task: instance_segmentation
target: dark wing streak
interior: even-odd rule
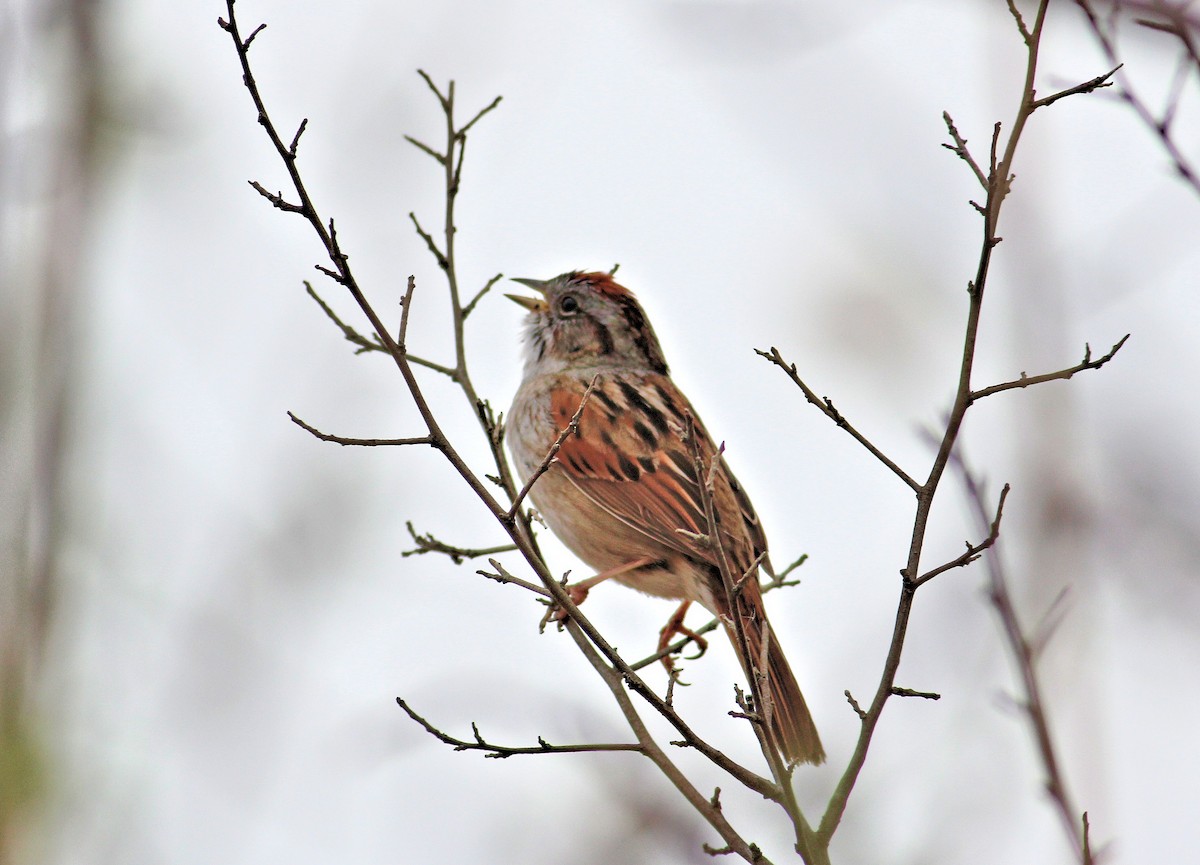
[[[658,543],[694,559],[716,564],[712,551],[677,529],[696,535],[705,534],[705,522],[699,487],[690,455],[681,453],[685,443],[668,433],[654,443],[631,423],[627,428],[602,408],[614,401],[624,404],[628,386],[600,381],[593,400],[586,406],[579,426],[590,431],[589,438],[570,437],[563,443],[555,470],[561,471],[581,493],[615,518]],[[552,398],[551,415],[565,424],[577,409],[583,391],[572,391],[558,391]],[[705,438],[701,451],[713,450]],[[633,410],[622,406],[622,412]]]

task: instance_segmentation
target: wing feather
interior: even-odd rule
[[[696,560],[716,564],[715,551],[695,537],[708,533],[699,478],[686,434],[686,416],[693,415],[702,464],[709,465],[717,450],[686,399],[664,375],[646,374],[602,377],[582,413],[577,432],[566,439],[559,450],[557,466],[584,495],[613,516],[657,542]],[[714,510],[726,550],[739,570],[746,570],[765,547],[765,540],[750,502],[721,459],[714,486]],[[558,428],[564,428],[579,408],[589,382],[580,379],[552,392],[551,413]]]

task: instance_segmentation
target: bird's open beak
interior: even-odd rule
[[[507,294],[505,296],[532,312],[544,312],[547,308],[546,302],[541,298],[533,298],[519,295]],[[543,281],[525,278],[513,278],[512,281],[525,285],[538,291],[544,293],[545,289],[545,282]]]

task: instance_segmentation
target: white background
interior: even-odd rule
[[[564,634],[538,635],[532,597],[430,556],[409,559],[405,520],[459,545],[495,545],[501,534],[446,464],[426,449],[349,449],[320,443],[287,421],[287,410],[342,436],[389,437],[423,433],[394,367],[381,354],[358,357],[302,291],[306,278],[362,328],[347,298],[312,269],[322,251],[301,219],[272,210],[245,182],[286,190],[286,176],[257,124],[217,3],[111,2],[96,7],[105,80],[95,188],[74,288],[66,511],[55,616],[37,699],[55,779],[28,860],[49,863],[668,863],[707,861],[698,844],[718,840],[643,760],[624,754],[488,760],[439,745],[394,706],[399,695],[446,731],[513,743],[629,740],[615,707]],[[505,102],[471,132],[458,215],[459,272],[468,296],[495,273],[543,278],[571,269],[611,269],[643,299],[676,373],[753,496],[780,564],[807,553],[802,587],[773,597],[771,608],[831,755],[828,766],[798,772],[800,798],[815,820],[851,751],[858,726],[842,691],[868,702],[886,651],[911,525],[913,495],[751,350],[777,345],[811,385],[911,473],[922,477],[932,457],[924,435],[949,409],[981,226],[967,199],[981,195],[965,165],[942,147],[946,109],[981,158],[994,121],[1014,117],[1024,68],[1022,45],[1002,3],[568,2],[319,3],[241,0],[242,31],[267,20],[251,58],[273,117],[286,136],[308,116],[300,164],[318,208],[333,217],[360,281],[393,327],[406,276],[417,278],[412,350],[449,362],[445,284],[406,216],[441,225],[440,169],[401,136],[441,146],[442,116],[415,69],[456,85],[463,119],[501,93]],[[1001,547],[1030,628],[1066,587],[1065,618],[1041,659],[1052,719],[1073,794],[1114,863],[1181,863],[1196,846],[1200,645],[1195,451],[1200,199],[1174,177],[1156,139],[1111,95],[1070,98],[1034,115],[1021,146],[985,306],[975,386],[1068,366],[1132,333],[1120,356],[1102,371],[982,401],[967,417],[964,451],[992,486],[1012,482]],[[1070,852],[1047,801],[1029,732],[1012,703],[1016,683],[977,566],[943,575],[920,591],[898,684],[942,693],[941,701],[892,700],[832,850],[837,862],[1069,862]],[[479,391],[503,410],[519,382],[519,310],[495,291],[469,321],[469,355]],[[677,700],[699,731],[758,768],[746,730],[726,716],[737,664],[717,641]],[[649,653],[671,606],[611,585],[592,592],[587,612],[630,658]],[[1044,94],[1107,71],[1073,7],[1053,4],[1037,87]],[[791,849],[781,815],[686,753],[677,754],[703,791],[721,785],[728,819],[779,862]],[[16,29],[30,66],[6,132],[54,124],[54,46]],[[928,540],[926,565],[954,557],[975,531],[948,480]],[[458,445],[482,467],[483,446],[467,406],[449,384],[428,371],[421,376]],[[1165,38],[1129,41],[1129,67],[1157,101],[1172,68]],[[555,568],[582,570],[561,547],[546,543]],[[15,291],[10,314],[38,317]],[[1195,140],[1196,125],[1185,113],[1178,140]]]

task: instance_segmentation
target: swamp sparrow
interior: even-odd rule
[[[764,534],[753,507],[687,400],[673,382],[656,335],[635,297],[607,274],[571,272],[547,281],[515,280],[540,292],[541,297],[508,296],[527,309],[524,377],[507,418],[507,438],[519,474],[527,482],[544,464],[551,448],[578,412],[578,422],[529,494],[551,530],[597,574],[568,588],[578,602],[595,583],[611,578],[648,594],[684,601],[663,632],[660,648],[676,633],[692,634],[681,624],[688,604],[698,602],[722,621],[747,676],[757,681],[766,706],[756,707],[777,750],[788,762],[821,763],[825,755],[805,700],[766,617],[758,576],[759,563],[771,575]],[[704,507],[702,484],[715,459],[711,503],[716,531],[733,580],[739,583],[734,599],[726,589]],[[733,610],[739,610],[745,645],[739,645]]]

